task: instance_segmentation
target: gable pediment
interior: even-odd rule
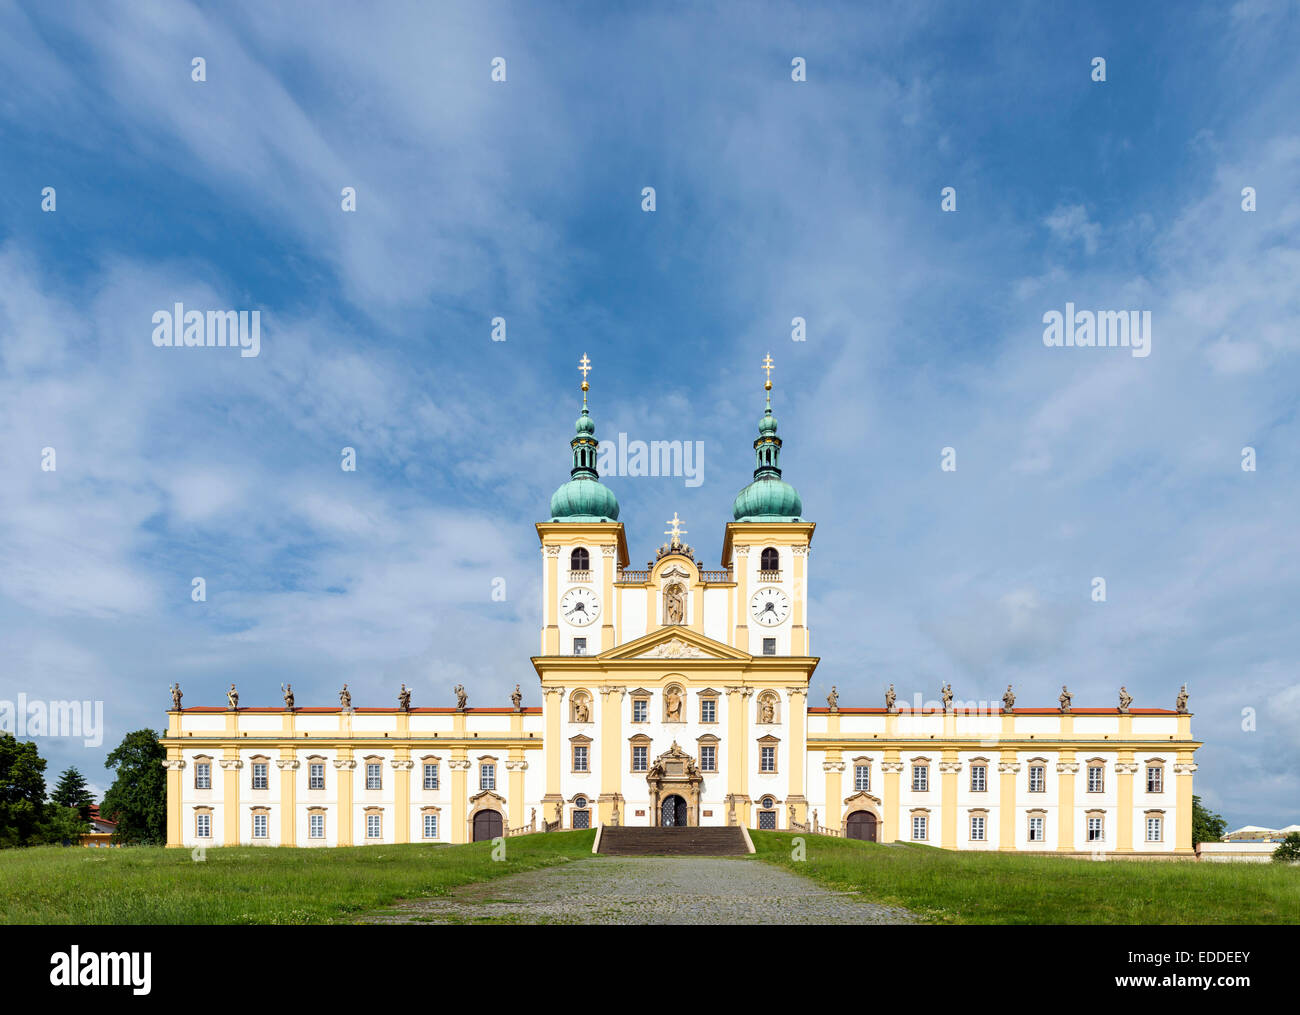
[[[599,659],[620,660],[642,659],[655,660],[663,659],[682,660],[719,660],[750,661],[750,655],[682,626],[674,625],[660,628],[646,635],[600,654]]]

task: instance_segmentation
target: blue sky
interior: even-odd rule
[[[261,4],[0,4],[0,556],[1,695],[105,701],[105,746],[42,740],[52,771],[76,763],[103,789],[102,756],[130,729],[161,726],[173,679],[191,704],[217,704],[233,680],[245,705],[275,705],[291,680],[300,704],[332,702],[345,679],[359,703],[390,704],[405,681],[419,704],[449,704],[460,681],[474,704],[502,704],[517,681],[534,704],[540,570],[533,526],[567,473],[581,353],[593,359],[591,406],[602,438],[704,441],[704,479],[613,477],[635,564],[649,558],[674,510],[706,564],[715,567],[732,499],[749,478],[765,354],[771,351],[786,473],[818,527],[811,564],[816,701],[835,683],[843,704],[879,704],[884,689],[994,700],[1013,682],[1022,705],[1050,704],[1066,682],[1080,705],[1112,705],[1123,683],[1141,706],[1169,706],[1186,681],[1202,740],[1196,790],[1234,825],[1294,823],[1300,792],[1300,539],[1296,534],[1300,130],[1297,4],[1246,1],[1141,11],[1124,4],[623,5],[423,4],[264,10]],[[261,310],[262,354],[153,347],[151,314],[180,300],[192,308]],[[1042,315],[1066,305],[1153,312],[1153,353],[1044,347]],[[341,447],[357,448],[358,471],[339,470]],[[357,212],[340,211],[342,187],[357,188]],[[808,320],[807,342],[790,341],[792,317]],[[957,212],[940,211],[941,188],[956,188]],[[207,579],[207,602],[190,601],[193,576]],[[507,318],[507,342],[489,341],[495,316]],[[943,447],[957,449],[957,472],[939,470]],[[1107,602],[1091,601],[1092,577],[1107,579]],[[656,187],[657,211],[641,211],[642,187]],[[793,57],[807,60],[807,82],[790,81]],[[40,471],[45,446],[57,449],[57,472]],[[1246,445],[1257,449],[1258,471],[1239,468]],[[1091,81],[1093,57],[1107,59],[1107,81]],[[58,210],[41,211],[41,188],[53,186]],[[1256,188],[1258,211],[1241,210],[1244,186]],[[496,56],[507,59],[507,81],[489,80]],[[507,601],[491,601],[493,578],[506,578]],[[207,81],[191,81],[193,57],[204,57]]]

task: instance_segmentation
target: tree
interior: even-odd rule
[[[1192,833],[1193,845],[1203,842],[1216,842],[1220,841],[1226,829],[1227,823],[1223,817],[1203,807],[1199,796],[1193,795]]]
[[[1291,863],[1300,862],[1300,832],[1292,832],[1287,835],[1280,845],[1276,848],[1272,854],[1273,861],[1278,862]]]
[[[166,773],[161,763],[165,758],[165,752],[153,730],[141,729],[127,734],[119,745],[106,757],[106,768],[116,768],[116,780],[105,794],[100,806],[101,815],[118,823],[113,841],[160,846],[166,842]]]
[[[56,804],[52,804],[45,807],[42,819],[33,840],[53,844],[77,844],[81,836],[90,830],[90,822],[82,817],[78,810],[72,807]]]
[[[94,796],[82,775],[76,767],[70,767],[61,774],[59,782],[50,798],[52,803],[77,810],[83,821],[89,821],[91,807],[94,803]]]
[[[46,761],[39,756],[35,743],[28,741],[19,741],[10,733],[0,733],[0,847],[25,845],[32,841],[42,817],[46,796],[44,777]]]

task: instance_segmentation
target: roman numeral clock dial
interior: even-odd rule
[[[570,623],[579,626],[585,626],[595,621],[599,615],[599,602],[596,596],[591,590],[583,588],[574,588],[565,593],[559,603],[561,616]]]
[[[757,623],[766,626],[775,626],[781,624],[789,614],[789,598],[781,589],[769,586],[758,589],[751,599],[751,614]]]

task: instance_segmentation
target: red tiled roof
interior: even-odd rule
[[[1070,712],[1063,714],[1080,715],[1122,715],[1117,708],[1071,708]],[[1062,714],[1058,708],[1013,708],[1010,713],[1016,715],[1057,715]],[[837,710],[841,714],[888,714],[888,710],[882,707],[874,708],[841,707]],[[1137,715],[1178,715],[1177,710],[1150,708],[1131,708],[1128,714]],[[981,712],[975,709],[953,709],[954,714],[971,715],[995,715],[1004,714],[1006,710],[999,708],[986,712]],[[897,712],[901,714],[914,713],[932,715],[943,714],[941,709],[914,710],[907,706],[899,706]],[[808,713],[819,714],[830,714],[830,707],[808,707]]]
[[[414,707],[408,710],[410,714],[453,714],[461,710],[451,707]],[[489,714],[513,714],[516,710],[512,707],[469,707],[463,710],[468,713]],[[217,706],[190,706],[182,709],[182,713],[212,714],[229,712],[229,708]],[[343,711],[338,705],[327,707],[303,707],[294,709],[294,713],[325,714],[337,714]],[[285,712],[285,708],[267,707],[242,707],[234,711],[244,714],[281,714]],[[355,707],[352,712],[359,714],[394,714],[402,711],[396,707]],[[543,710],[541,706],[530,706],[518,710],[525,714],[541,714]]]

